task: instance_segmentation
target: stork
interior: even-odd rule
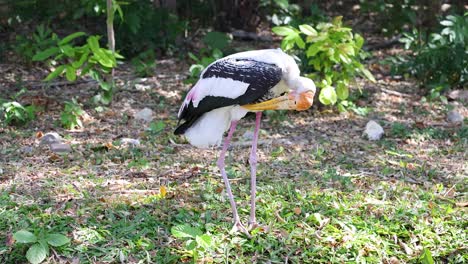
[[[225,156],[238,121],[249,112],[256,112],[255,128],[249,160],[251,171],[251,207],[248,227],[253,228],[257,226],[255,211],[256,190],[257,144],[262,111],[283,109],[303,111],[311,107],[316,89],[313,81],[308,78],[300,76],[300,71],[293,58],[279,49],[264,49],[237,53],[220,59],[212,63],[203,70],[198,81],[187,94],[178,113],[179,125],[173,134],[179,135],[184,134],[190,143],[197,147],[203,148],[220,145],[224,132],[229,131],[226,137],[217,163],[226,188],[232,210],[234,226],[232,231],[240,231],[249,234],[245,226],[241,223],[232,191],[225,169]]]

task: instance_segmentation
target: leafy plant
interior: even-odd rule
[[[165,125],[164,121],[161,120],[157,122],[152,121],[149,125],[148,132],[148,133],[152,135],[156,135],[162,132],[166,126],[166,123]]]
[[[190,66],[189,71],[189,77],[184,82],[192,84],[197,81],[201,72],[210,64],[218,59],[223,58],[223,51],[230,43],[230,39],[225,33],[215,32],[208,32],[203,39],[203,41],[207,47],[200,49],[198,57],[194,54],[190,52],[188,54],[189,58],[196,62]]]
[[[181,36],[188,27],[188,23],[164,8],[158,8],[154,1],[146,0],[131,0],[121,4],[121,8],[126,18],[116,17],[116,43],[118,43],[122,53],[128,56],[134,56],[146,50],[162,49],[165,53],[175,46],[176,40]]]
[[[416,24],[418,16],[418,9],[414,8],[418,3],[414,0],[361,0],[361,11],[363,15],[375,16],[376,21],[383,33],[388,34],[392,34],[396,32],[400,32],[408,25],[412,25]],[[424,9],[420,5],[420,10]]]
[[[153,50],[149,50],[143,52],[139,54],[131,60],[132,65],[134,66],[134,70],[138,77],[146,77],[154,75],[154,71],[156,66],[156,56]]]
[[[439,33],[434,33],[425,38],[425,34],[415,29],[411,32],[405,33],[401,40],[405,45],[405,49],[413,51],[413,55],[409,56],[401,56],[393,59],[393,73],[399,73],[408,74],[415,77],[421,84],[429,89],[429,99],[439,98],[442,92],[451,87],[465,87],[468,80],[468,50],[465,48],[468,43],[468,12],[463,16],[449,15],[439,23],[442,27]]]
[[[24,106],[18,102],[14,101],[4,102],[2,104],[0,100],[1,105],[0,109],[0,113],[3,113],[3,118],[6,125],[23,125],[35,118],[35,114],[36,108],[32,105]]]
[[[213,49],[209,54],[207,50],[202,50],[201,53],[206,55],[201,55],[201,58],[199,58],[195,55],[189,51],[188,55],[195,63],[190,66],[189,71],[190,74],[187,80],[184,81],[187,83],[191,83],[191,84],[195,83],[198,79],[202,71],[210,64],[216,60],[221,58],[223,57],[223,53],[218,49]]]
[[[203,38],[203,41],[207,46],[208,47],[214,50],[217,49],[221,51],[223,50],[230,44],[231,40],[225,33],[214,31],[210,31],[212,32],[208,32]]]
[[[308,77],[315,80],[320,89],[319,99],[322,104],[327,105],[333,105],[337,103],[339,111],[345,111],[348,105],[349,89],[348,87],[356,75],[360,75],[372,81],[376,81],[373,76],[360,62],[365,55],[361,48],[362,48],[364,41],[363,37],[356,33],[352,33],[352,29],[347,27],[342,26],[342,17],[336,17],[331,22],[323,23],[319,23],[315,28],[306,24],[300,25],[298,29],[290,26],[274,27],[273,32],[284,37],[281,44],[283,50],[292,52],[298,55],[302,60],[302,67],[304,72],[309,73]]]
[[[113,83],[106,82],[103,76],[110,73],[112,69],[117,66],[117,60],[123,58],[121,55],[108,49],[102,48],[99,43],[100,36],[89,36],[84,44],[80,46],[75,46],[72,42],[77,38],[87,35],[83,32],[75,32],[58,41],[56,45],[48,48],[37,53],[33,56],[33,61],[45,61],[50,60],[50,64],[56,68],[43,80],[50,81],[65,73],[67,81],[76,81],[78,77],[89,76],[98,82],[101,89],[102,93],[96,96],[96,100],[108,105],[112,97],[113,89]]]
[[[194,259],[194,263],[198,260],[200,256],[202,256],[213,248],[213,244],[212,237],[207,234],[203,234],[202,230],[183,224],[185,225],[179,225],[171,227],[171,233],[174,237],[186,239],[185,244],[186,254]]]
[[[28,37],[20,35],[16,37],[16,42],[13,49],[18,54],[25,59],[26,62],[31,62],[35,54],[56,44],[58,40],[57,34],[53,33],[51,29],[43,24],[41,24],[36,27],[36,31],[32,35],[31,37]]]
[[[260,9],[266,14],[266,18],[274,25],[278,26],[288,24],[296,17],[299,16],[300,10],[299,5],[290,3],[289,0],[261,0],[259,4]]]
[[[41,263],[49,255],[50,251],[50,247],[60,247],[70,243],[70,239],[62,234],[52,233],[50,234],[42,231],[37,235],[34,234],[26,230],[20,230],[13,234],[13,238],[15,239],[16,243],[25,244],[30,244],[29,248],[26,253],[26,257],[29,262],[33,264]]]
[[[65,102],[64,110],[62,112],[60,116],[61,123],[64,128],[69,129],[82,128],[83,126],[82,122],[80,118],[84,113],[83,109],[81,107],[74,98],[72,101]]]

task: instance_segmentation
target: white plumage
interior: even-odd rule
[[[251,84],[240,80],[235,80],[231,78],[217,77],[203,78],[203,75],[214,65],[221,60],[234,59],[261,62],[277,66],[281,69],[280,83],[269,89],[274,98],[293,89],[299,93],[304,91],[308,86],[301,83],[309,81],[313,86],[313,82],[306,78],[300,77],[300,71],[293,58],[285,53],[280,49],[267,49],[263,50],[248,51],[230,55],[212,63],[200,74],[200,79],[192,88],[187,95],[178,112],[178,117],[181,118],[182,113],[191,102],[196,109],[203,99],[209,96],[234,99],[244,94]],[[185,135],[189,142],[196,147],[204,148],[221,144],[223,134],[228,128],[230,123],[234,120],[239,120],[245,116],[248,111],[244,108],[238,106],[236,107],[226,107],[218,108],[202,115],[195,123],[186,130]]]
[[[299,111],[308,109],[312,104],[315,91],[315,86],[312,80],[300,76],[300,71],[293,58],[279,49],[267,49],[237,53],[218,60],[209,65],[201,74],[199,80],[188,93],[178,113],[179,120],[184,122],[177,127],[174,134],[184,134],[191,144],[198,147],[207,147],[221,144],[224,132],[230,128],[217,163],[226,186],[233,214],[234,229],[239,230],[249,235],[247,229],[242,225],[226,173],[224,161],[226,152],[238,121],[246,115],[249,111],[256,112],[256,120],[251,152],[249,160],[251,167],[251,208],[249,222],[251,229],[256,226],[255,208],[256,186],[256,167],[257,161],[256,150],[262,112],[264,110],[286,109]]]

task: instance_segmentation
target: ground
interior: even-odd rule
[[[260,133],[257,216],[261,227],[252,231],[252,237],[230,232],[232,215],[216,163],[219,148],[196,150],[182,138],[171,134],[177,124],[176,115],[183,96],[190,86],[183,83],[188,69],[187,63],[168,59],[158,61],[157,74],[150,78],[136,78],[124,67],[116,73],[119,89],[110,106],[96,109],[86,101],[97,91],[93,82],[84,82],[72,85],[61,83],[45,88],[28,77],[43,74],[40,70],[16,68],[11,65],[2,65],[1,74],[5,76],[6,98],[24,87],[31,91],[22,102],[40,101],[45,108],[33,122],[23,127],[0,127],[0,242],[0,260],[4,263],[26,262],[25,255],[28,245],[15,244],[11,235],[22,228],[37,234],[43,232],[64,234],[72,240],[70,244],[52,249],[47,259],[51,263],[170,263],[189,262],[212,263],[342,263],[347,262],[374,263],[430,263],[432,257],[439,263],[464,263],[467,259],[466,207],[467,143],[468,132],[465,125],[446,123],[446,114],[454,105],[466,117],[466,102],[426,102],[420,97],[423,93],[413,81],[389,76],[388,69],[376,63],[369,66],[377,78],[377,83],[356,81],[363,91],[356,102],[371,111],[363,117],[352,111],[343,114],[318,106],[303,112],[269,112],[264,117]],[[227,161],[227,168],[243,223],[247,222],[249,211],[249,142],[254,123],[253,115],[240,122]],[[83,103],[86,113],[83,130],[67,130],[60,128],[58,121],[63,102],[73,96]],[[58,132],[73,149],[69,154],[55,154],[47,146],[39,144],[41,135],[53,131]],[[370,141],[363,136],[365,125],[371,118],[381,124],[386,134],[380,141]],[[134,114],[146,106],[154,111],[154,120],[148,124],[134,118]],[[140,145],[133,147],[120,143],[123,138],[139,139]],[[196,234],[197,238],[177,234],[177,228]]]

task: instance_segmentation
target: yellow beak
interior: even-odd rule
[[[309,109],[313,105],[314,91],[308,91],[297,95],[294,92],[275,98],[259,103],[245,105],[241,106],[251,111],[276,110],[294,110],[301,111]]]

